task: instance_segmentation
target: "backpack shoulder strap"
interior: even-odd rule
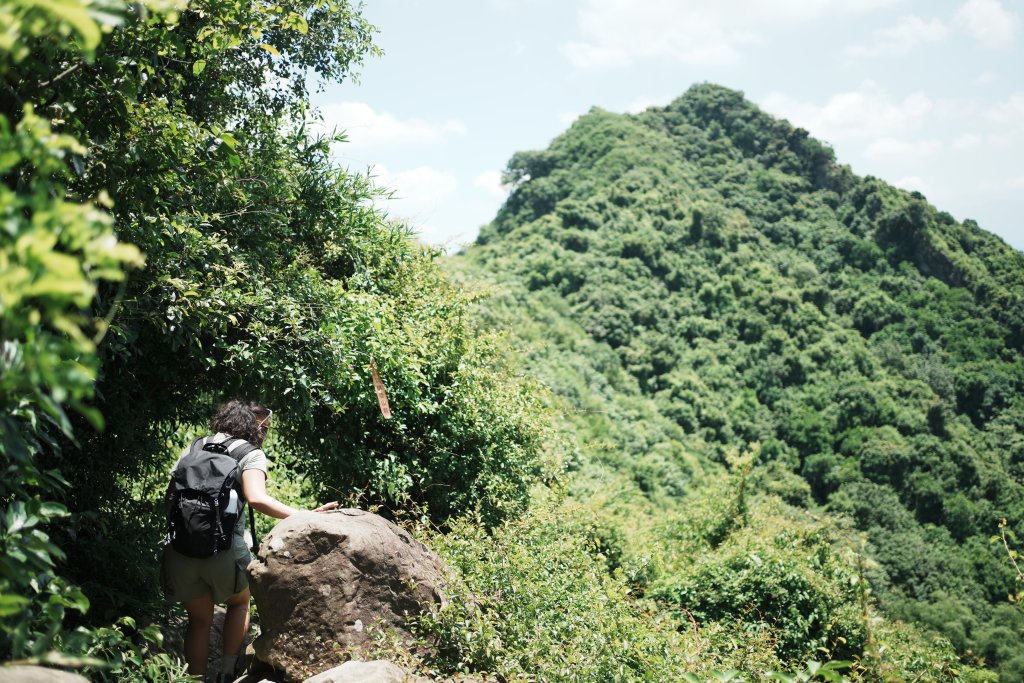
[[[234,437],[230,437],[221,443],[228,451],[228,455],[239,462],[248,455],[259,448],[246,440]],[[237,442],[242,442],[238,446],[232,449],[232,446]]]
[[[227,453],[239,466],[242,459],[259,448],[246,440],[234,437],[230,437],[220,443],[227,449]],[[236,482],[237,491],[241,492],[242,488],[241,475],[241,471]],[[252,509],[250,506],[250,526],[255,529],[253,518]],[[242,442],[232,450],[231,446],[237,442]],[[245,501],[243,497],[243,506]]]

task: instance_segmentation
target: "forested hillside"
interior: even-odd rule
[[[858,177],[804,131],[764,114],[733,90],[700,84],[668,106],[622,116],[594,108],[543,151],[516,153],[506,171],[513,190],[503,209],[462,257],[461,269],[505,284],[507,312],[494,314],[498,325],[529,316],[535,327],[511,322],[517,344],[526,344],[531,371],[574,410],[579,431],[607,472],[624,472],[659,510],[688,509],[708,472],[748,448],[753,454],[746,495],[768,494],[846,530],[832,537],[864,538],[864,571],[883,612],[943,633],[969,661],[985,661],[1010,682],[1024,676],[1024,621],[1006,597],[1015,592],[1015,573],[1002,544],[991,542],[1004,518],[1010,530],[1024,533],[1024,357],[1024,257],[970,221],[959,223],[917,194],[901,191],[878,179]],[[771,598],[727,597],[745,560],[738,555],[682,578],[673,563],[643,581],[659,600],[703,621],[747,621],[757,609],[770,624]],[[674,554],[625,543],[626,556]],[[600,474],[581,497],[599,495],[606,474]]]

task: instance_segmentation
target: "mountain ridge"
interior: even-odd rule
[[[663,473],[683,467],[682,451],[714,466],[756,442],[755,470],[766,486],[794,505],[847,519],[867,538],[878,567],[870,578],[883,609],[957,637],[961,653],[1016,671],[1024,661],[1018,649],[998,650],[989,637],[1014,580],[1005,557],[987,543],[1002,518],[1020,533],[1024,519],[1024,441],[1024,360],[1021,355],[1024,256],[970,221],[960,223],[927,203],[924,197],[854,173],[836,160],[832,150],[803,131],[760,111],[736,91],[701,83],[665,107],[625,116],[594,108],[543,150],[513,154],[505,174],[513,189],[505,205],[461,258],[468,269],[518,287],[504,319],[514,322],[516,304],[537,310],[553,303],[597,344],[610,350],[621,368],[681,433],[662,430],[659,442],[606,461],[632,475],[651,500],[685,500],[676,484],[657,494]],[[532,362],[531,371],[559,378],[564,363],[588,363],[560,350]]]

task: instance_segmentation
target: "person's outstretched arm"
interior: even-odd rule
[[[260,469],[250,469],[242,472],[242,488],[245,499],[252,508],[274,518],[282,519],[301,511],[275,499],[266,492],[266,474]],[[316,508],[313,512],[322,512],[337,507],[339,503],[335,501]]]

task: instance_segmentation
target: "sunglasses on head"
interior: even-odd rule
[[[257,424],[257,428],[261,430],[269,429],[269,425],[273,412],[271,409],[267,409],[267,413],[266,416],[258,420]]]

